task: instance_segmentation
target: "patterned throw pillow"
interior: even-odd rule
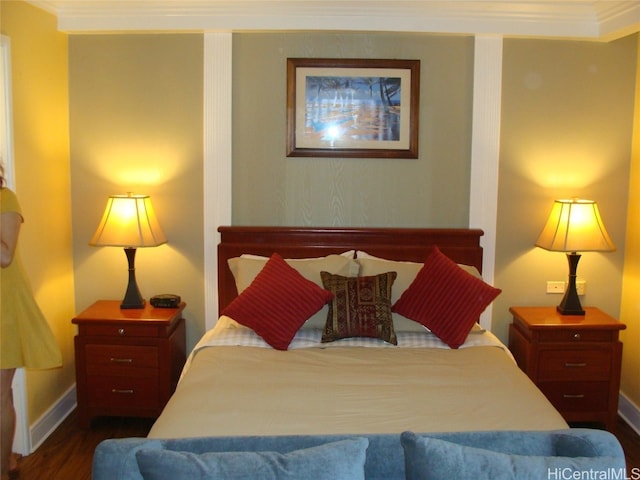
[[[344,338],[357,337],[364,337],[377,338],[392,344],[397,344],[391,313],[391,298],[392,286],[396,276],[396,272],[389,272],[373,276],[357,277],[345,277],[322,271],[321,276],[325,289],[333,294],[333,299],[329,306],[329,311],[322,337],[322,342],[329,342]]]
[[[253,330],[275,349],[286,350],[297,332],[305,321],[332,299],[332,294],[304,277],[285,262],[281,256],[274,253],[264,267],[249,286],[220,313]]]
[[[393,311],[422,324],[453,349],[458,348],[465,340],[471,329],[487,306],[501,293],[500,289],[495,288],[460,268],[457,264],[440,252],[435,246],[414,281],[393,306]]]

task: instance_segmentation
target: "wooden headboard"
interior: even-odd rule
[[[399,228],[293,227],[273,227],[223,226],[218,228],[222,239],[218,247],[218,298],[220,311],[237,296],[234,278],[226,260],[246,253],[267,256],[277,252],[285,258],[302,258],[322,256],[339,253],[349,250],[361,250],[373,255],[388,259],[421,262],[425,261],[431,246],[436,245],[446,255],[458,263],[474,266],[482,272],[482,248],[479,241],[484,232],[479,229],[421,229]]]

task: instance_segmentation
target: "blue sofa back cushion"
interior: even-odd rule
[[[187,452],[198,454],[217,452],[278,452],[282,454],[358,437],[365,437],[369,440],[364,467],[366,480],[405,480],[405,463],[404,452],[399,434],[383,434],[355,435],[309,435],[222,437],[218,436],[195,438],[161,439],[138,438],[110,439],[102,441],[94,453],[92,480],[143,480],[136,457],[136,452],[140,450]],[[484,449],[511,455],[536,456],[598,457],[599,467],[622,467],[625,461],[624,453],[615,436],[606,431],[586,429],[565,429],[554,431],[491,431],[469,432],[417,433],[423,437],[434,438],[459,445]],[[547,479],[546,471],[542,478]],[[573,436],[579,440],[573,441]]]
[[[616,472],[623,475],[625,466],[624,459],[619,457],[598,456],[598,448],[586,438],[558,433],[548,434],[546,448],[534,455],[507,453],[465,444],[463,433],[460,443],[446,439],[417,435],[412,432],[402,432],[401,439],[405,460],[405,474],[407,480],[441,480],[455,478],[473,478],[477,480],[534,480],[544,478],[582,478],[572,476],[590,472]],[[492,449],[496,446],[487,443]]]
[[[271,451],[257,452],[210,452],[197,454],[193,452],[150,449],[141,449],[136,452],[136,458],[141,474],[145,480],[191,480],[217,478],[223,479],[288,480],[307,478],[319,480],[364,480],[364,466],[369,442],[367,438],[352,438],[294,451],[285,454]]]

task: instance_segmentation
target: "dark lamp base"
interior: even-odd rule
[[[145,306],[145,301],[143,298],[141,302],[140,301],[136,301],[132,302],[125,298],[121,304],[120,307],[122,309],[143,309]]]
[[[564,308],[560,305],[556,306],[558,312],[563,315],[585,315],[585,311],[582,309],[572,309]]]
[[[585,315],[585,311],[582,309],[576,287],[577,270],[577,266],[581,256],[574,252],[570,253],[567,253],[567,257],[569,265],[569,279],[567,289],[561,302],[557,307],[557,311],[563,315]]]
[[[141,309],[145,307],[145,302],[138,288],[135,276],[135,258],[136,248],[124,248],[128,263],[128,268],[129,276],[127,289],[123,300],[120,306],[121,309]]]

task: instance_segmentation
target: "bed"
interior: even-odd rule
[[[491,333],[477,324],[478,315],[501,292],[482,281],[481,229],[459,229],[253,227],[220,227],[221,242],[218,246],[218,294],[220,317],[215,327],[205,334],[190,354],[177,389],[148,435],[152,438],[177,438],[207,436],[241,436],[399,433],[403,431],[438,432],[502,430],[550,430],[567,428],[566,422],[531,381],[517,367],[507,348]]]

